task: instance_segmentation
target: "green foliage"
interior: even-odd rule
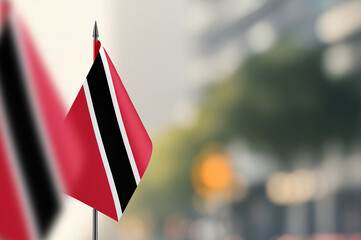
[[[336,81],[325,74],[322,67],[322,49],[310,50],[304,50],[285,45],[279,45],[265,54],[256,56],[248,60],[236,74],[222,84],[213,87],[201,107],[202,111],[199,127],[205,127],[204,132],[208,132],[206,137],[221,141],[236,137],[240,138],[259,151],[265,151],[273,154],[282,161],[291,161],[294,155],[303,151],[308,151],[312,154],[319,151],[327,141],[336,140],[347,146],[353,143],[360,136],[360,113],[361,113],[359,80],[354,77],[343,78]]]

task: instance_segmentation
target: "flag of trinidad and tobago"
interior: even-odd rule
[[[83,153],[72,160],[83,168],[75,184],[69,183],[68,194],[96,209],[115,220],[119,220],[145,171],[150,160],[152,149],[152,143],[127,93],[113,64],[104,48],[100,46],[100,42],[96,41],[96,45],[99,51],[82,87],[79,92],[65,120],[65,125],[75,130],[82,144]]]
[[[72,156],[76,156],[78,151],[77,142],[71,131],[62,127],[66,114],[59,96],[56,92],[30,37],[23,23],[7,1],[0,1],[0,121],[0,239],[9,240],[28,240],[41,238],[46,235],[60,208],[59,189],[62,185],[58,178],[66,177],[71,180],[77,176],[72,161]],[[63,173],[57,174],[56,162],[61,163]]]

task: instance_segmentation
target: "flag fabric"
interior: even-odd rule
[[[6,20],[9,12],[10,6],[9,2],[6,0],[1,0],[0,3],[0,28],[2,28],[4,23],[5,23]]]
[[[73,159],[74,162],[86,162],[86,164],[81,164],[84,168],[77,187],[71,189],[70,195],[96,209],[115,220],[119,220],[142,177],[149,162],[152,150],[152,143],[127,93],[115,68],[104,48],[100,47],[94,62],[66,118],[65,125],[71,125],[82,138],[83,148],[86,149],[80,159]]]
[[[0,239],[11,240],[39,239],[45,236],[49,230],[61,206],[59,190],[61,185],[59,180],[63,174],[57,174],[57,168],[55,162],[61,162],[63,169],[70,168],[70,163],[66,164],[65,159],[70,159],[69,151],[73,150],[71,146],[75,143],[62,127],[65,116],[65,112],[61,102],[41,61],[27,30],[21,20],[5,1],[0,6],[3,14],[6,8],[6,15],[2,14],[0,24],[1,31],[0,40]]]
[[[33,230],[32,221],[27,210],[24,206],[24,198],[13,170],[14,168],[11,164],[9,152],[5,145],[4,132],[3,123],[0,126],[0,197],[0,239],[9,240],[22,240],[20,239],[28,240],[37,238]]]

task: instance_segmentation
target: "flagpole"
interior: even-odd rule
[[[95,240],[98,240],[98,211],[95,209],[93,209],[93,238],[91,239]]]
[[[95,60],[96,56],[98,53],[99,47],[100,45],[98,40],[99,34],[96,20],[95,23],[93,31],[93,60]],[[93,209],[93,240],[98,240],[98,211],[95,209]]]

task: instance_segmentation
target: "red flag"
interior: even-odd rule
[[[79,178],[79,182],[70,189],[70,195],[114,219],[119,220],[145,171],[150,160],[152,149],[152,143],[116,71],[114,66],[104,48],[101,47],[85,82],[79,92],[66,118],[65,126],[73,128],[81,138],[85,155],[73,159],[73,162],[77,162],[84,168]]]
[[[23,23],[14,11],[10,9],[7,2],[2,2],[1,13],[6,12],[6,15],[1,15],[0,60],[0,161],[1,168],[0,179],[0,213],[0,239],[10,240],[15,239],[34,239],[45,236],[49,229],[60,208],[59,191],[59,181],[55,162],[61,163],[60,167],[63,171],[59,177],[69,177],[78,175],[68,169],[73,169],[74,164],[70,162],[70,156],[77,153],[76,141],[71,131],[61,127],[66,116],[62,103],[48,75],[36,49]]]

